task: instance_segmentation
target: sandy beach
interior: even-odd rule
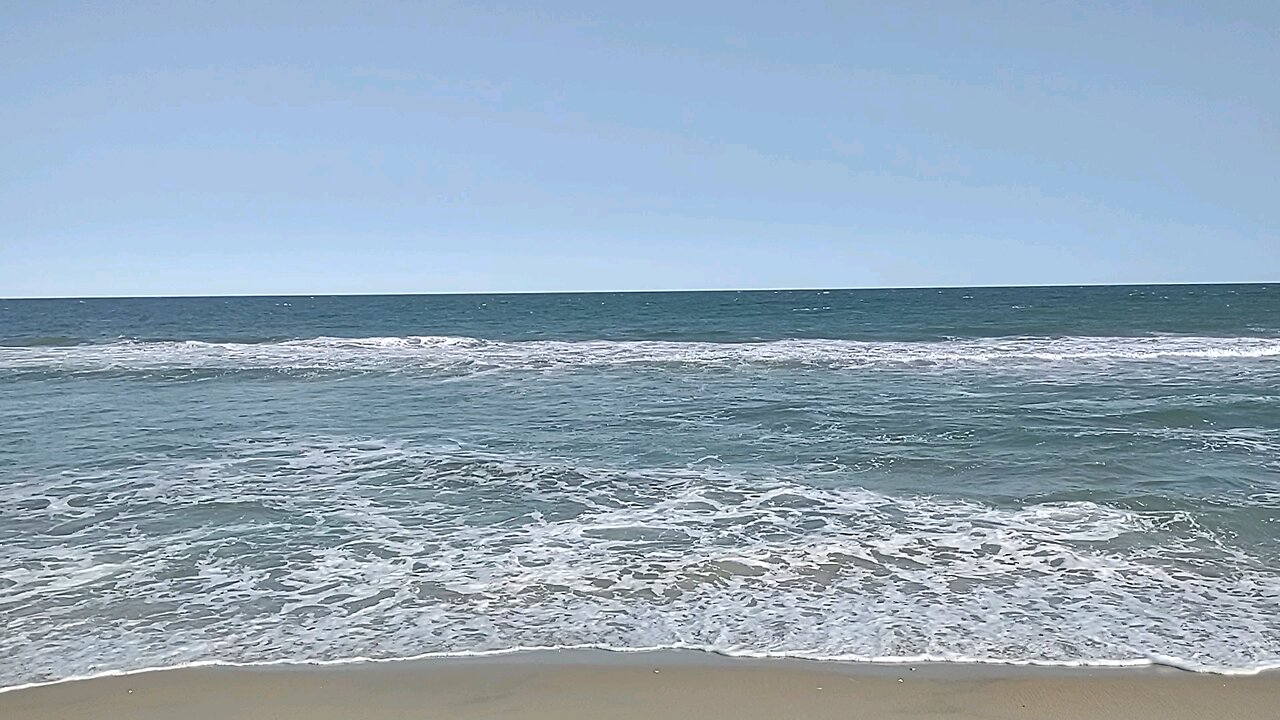
[[[167,670],[60,683],[0,693],[0,717],[12,720],[141,720],[182,717],[192,719],[290,720],[448,718],[509,718],[513,720],[615,718],[1123,718],[1127,720],[1193,718],[1270,718],[1280,704],[1280,673],[1236,677],[1147,669],[1072,670],[938,665],[868,666],[792,661],[729,660],[690,653],[553,653],[503,657],[322,666],[210,667]]]

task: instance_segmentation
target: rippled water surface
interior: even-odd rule
[[[250,298],[0,301],[0,686],[124,669],[202,661],[381,658],[554,646],[693,647],[737,654],[846,659],[923,658],[1102,665],[1159,662],[1201,671],[1248,672],[1280,663],[1280,288],[1259,285],[515,296]]]

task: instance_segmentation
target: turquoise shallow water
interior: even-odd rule
[[[496,651],[521,647],[700,648],[733,654],[872,660],[912,658],[1097,665],[1161,662],[1200,671],[1247,672],[1280,664],[1280,288],[1259,285],[505,296],[322,297],[0,301],[0,685],[199,661],[332,660]]]

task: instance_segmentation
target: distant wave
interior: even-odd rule
[[[584,367],[641,366],[729,367],[757,365],[849,369],[876,367],[1082,363],[1168,362],[1280,357],[1280,339],[1251,337],[1197,337],[1175,336],[1137,337],[988,338],[922,342],[886,342],[825,339],[799,339],[741,343],[595,340],[587,341],[499,341],[457,336],[406,336],[353,338],[330,337],[257,343],[221,343],[197,341],[125,341],[93,345],[39,345],[0,347],[0,370],[65,370],[75,372],[150,370],[394,371],[399,370],[451,371],[526,370]]]
[[[7,338],[0,341],[0,349],[8,347],[12,348],[35,347],[70,347],[90,343],[89,340],[67,336],[58,336],[27,336],[16,338]]]

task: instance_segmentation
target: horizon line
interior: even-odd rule
[[[1139,282],[945,285],[897,285],[842,287],[770,287],[744,288],[687,288],[608,290],[514,290],[492,291],[422,291],[400,292],[311,292],[263,293],[103,295],[54,295],[0,296],[0,301],[21,300],[198,299],[251,298],[346,297],[387,297],[549,295],[661,294],[666,293],[731,293],[906,290],[1021,289],[1113,287],[1169,287],[1192,286],[1259,285],[1279,284],[1280,280],[1266,281]]]

